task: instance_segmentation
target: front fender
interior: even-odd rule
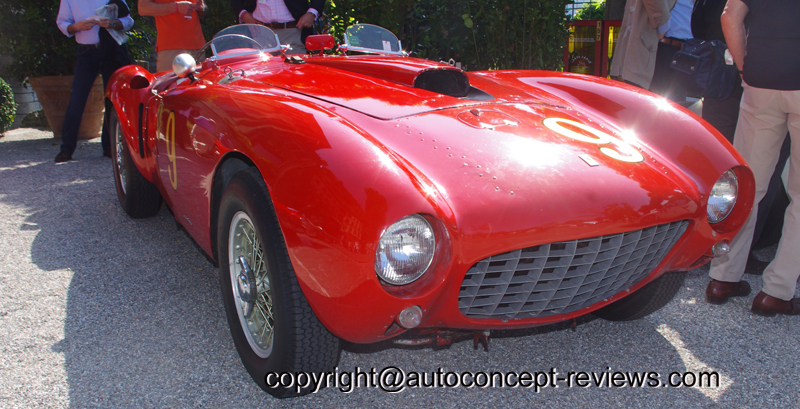
[[[244,155],[258,167],[267,185],[293,266],[303,292],[322,323],[335,335],[353,341],[373,341],[382,337],[398,312],[411,305],[430,304],[439,292],[435,291],[444,281],[445,270],[435,270],[415,284],[413,298],[398,297],[380,283],[374,270],[374,256],[378,240],[386,227],[408,214],[420,213],[433,216],[436,221],[449,218],[447,206],[431,182],[357,126],[335,114],[335,107],[320,106],[319,102],[278,90],[266,90],[262,92],[237,92],[216,95],[214,102],[217,111],[236,113],[225,118],[217,117],[219,143],[223,150]],[[358,323],[342,317],[358,317]],[[436,226],[443,233],[445,227]]]

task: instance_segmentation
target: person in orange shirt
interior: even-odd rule
[[[138,11],[141,16],[154,16],[156,21],[157,35],[156,47],[157,57],[157,72],[171,70],[173,60],[178,54],[187,53],[195,56],[206,43],[200,25],[199,19],[205,16],[206,7],[203,0],[191,1],[159,0],[138,0]]]

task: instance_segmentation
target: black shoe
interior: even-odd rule
[[[761,275],[765,269],[771,262],[766,262],[759,260],[751,253],[748,257],[746,264],[745,271],[746,274],[757,275]]]
[[[111,154],[110,149],[103,149],[103,156],[106,157],[111,158]]]
[[[67,151],[62,150],[55,158],[55,162],[58,163],[64,162],[68,161],[72,159],[72,154]]]

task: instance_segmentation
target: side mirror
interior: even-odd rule
[[[173,71],[179,78],[183,78],[188,77],[193,81],[195,81],[193,75],[196,70],[196,61],[191,55],[186,53],[178,54],[173,61],[172,66]]]
[[[306,49],[310,52],[322,51],[335,48],[336,44],[333,36],[329,34],[320,34],[318,35],[309,35],[305,41],[305,45]]]

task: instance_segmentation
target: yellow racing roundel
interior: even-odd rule
[[[599,148],[600,152],[614,159],[625,162],[636,163],[644,161],[643,155],[631,145],[605,132],[579,122],[563,118],[547,118],[542,121],[547,128],[563,136],[576,140],[588,143],[600,145],[612,145],[612,147],[602,146]],[[566,124],[584,131],[591,135],[578,132],[563,126],[562,123]]]

